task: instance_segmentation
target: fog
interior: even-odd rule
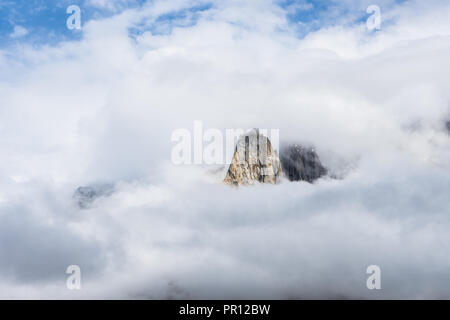
[[[333,9],[324,13],[324,25],[299,37],[299,27],[285,17],[289,10],[269,1],[215,1],[210,8],[159,25],[157,18],[167,13],[202,4],[196,1],[157,1],[138,8],[122,10],[107,1],[91,1],[90,5],[103,6],[115,13],[107,18],[87,21],[83,27],[81,40],[37,47],[23,42],[0,50],[0,298],[123,298],[130,299],[153,298],[292,298],[450,298],[450,169],[450,137],[444,125],[450,118],[450,4],[445,1],[409,1],[399,4],[385,0],[381,30],[368,31],[365,23],[346,24],[356,10],[365,10],[367,2],[340,3],[338,9],[350,9],[348,15],[333,16]],[[205,129],[265,128],[279,130],[280,141],[314,145],[323,163],[341,179],[325,177],[313,183],[283,181],[279,184],[232,188],[221,183],[227,169],[204,165],[176,165],[171,162],[172,132],[183,127],[192,131],[194,121],[201,121]],[[88,208],[80,209],[72,197],[77,187],[104,183],[114,185],[114,193],[97,198]],[[67,290],[65,272],[68,265],[79,265],[82,272],[82,290]],[[382,290],[367,290],[367,266],[380,265]],[[130,28],[141,29],[137,34],[130,34]],[[160,32],[147,31],[156,25]]]

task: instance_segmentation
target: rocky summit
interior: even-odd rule
[[[94,201],[98,198],[111,195],[114,191],[114,186],[111,184],[101,184],[99,185],[85,186],[81,186],[77,188],[73,196],[73,198],[80,209],[86,209],[90,208]]]
[[[256,182],[273,184],[277,183],[282,174],[282,169],[280,160],[276,152],[272,149],[272,145],[269,139],[260,133],[258,129],[252,129],[251,131],[241,136],[238,140],[230,166],[223,182],[229,185],[250,185]]]
[[[327,174],[327,169],[322,164],[313,147],[304,147],[297,144],[292,144],[281,148],[281,163],[286,177],[291,181],[306,181],[312,183],[317,179]]]

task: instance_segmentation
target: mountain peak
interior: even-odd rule
[[[242,135],[238,140],[232,160],[226,176],[223,182],[230,185],[250,185],[256,182],[273,184],[277,182],[282,173],[281,163],[277,154],[272,148],[269,138],[260,133],[259,129],[255,128]]]

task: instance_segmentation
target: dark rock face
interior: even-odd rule
[[[449,135],[450,133],[450,120],[449,120],[445,122],[445,126],[448,133]]]
[[[284,173],[290,181],[298,181],[303,180],[311,183],[321,177],[327,174],[327,169],[322,164],[317,154],[313,148],[309,147],[305,147],[296,144],[283,147],[280,154],[280,158]]]
[[[73,197],[77,204],[79,208],[84,209],[89,208],[96,199],[103,196],[107,196],[113,193],[114,189],[113,185],[98,185],[96,186],[81,186],[77,188],[73,196]]]

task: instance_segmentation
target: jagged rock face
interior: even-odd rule
[[[114,186],[107,184],[109,185],[105,185],[85,186],[81,186],[77,188],[73,196],[73,197],[77,204],[80,209],[88,209],[97,198],[104,196],[108,196],[112,194],[114,190]]]
[[[327,174],[327,169],[322,164],[317,154],[313,148],[307,148],[294,144],[283,148],[280,154],[282,167],[285,174],[290,181],[296,181],[303,180],[311,183],[317,179]]]
[[[273,149],[272,151],[272,146],[268,138],[259,133],[259,130],[255,129],[239,138],[231,163],[226,176],[223,182],[230,185],[250,185],[256,182],[273,184],[278,181],[282,173],[282,169],[279,157]]]

